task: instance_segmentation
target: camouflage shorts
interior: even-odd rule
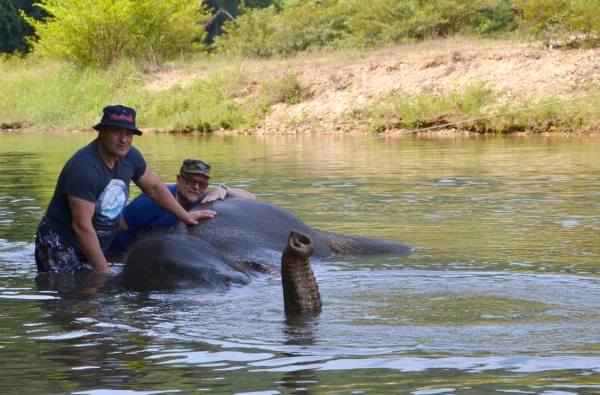
[[[68,243],[48,226],[44,216],[40,222],[36,233],[35,250],[35,259],[38,271],[39,272],[72,274],[84,271],[89,271],[93,270],[92,266],[83,255],[74,247]]]

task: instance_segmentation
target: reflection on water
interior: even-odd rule
[[[201,293],[188,290],[173,294],[109,294],[98,292],[102,276],[36,276],[33,255],[33,234],[53,191],[58,173],[69,155],[95,137],[91,134],[0,133],[0,374],[4,392],[24,394],[137,394],[210,392],[219,394],[346,393],[478,394],[483,393],[600,394],[600,311],[600,278],[598,241],[600,220],[600,142],[593,138],[493,138],[441,140],[320,136],[307,137],[187,136],[149,135],[134,139],[153,170],[166,182],[172,182],[183,158],[204,159],[214,167],[214,183],[247,188],[262,200],[282,206],[316,228],[350,234],[391,239],[418,247],[412,255],[367,257],[342,256],[313,264],[324,304],[321,315],[301,318],[285,318],[279,278],[260,274],[247,286],[235,286],[224,292]]]

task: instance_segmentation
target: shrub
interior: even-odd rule
[[[519,19],[519,12],[510,4],[510,0],[498,0],[494,3],[484,5],[478,10],[473,22],[472,30],[477,34],[482,35],[488,35],[497,32],[506,32],[515,30],[517,28]]]
[[[339,46],[360,48],[373,47],[413,40],[419,40],[465,32],[485,34],[504,29],[508,30],[514,27],[516,11],[504,0],[371,0],[367,2],[360,0],[338,0],[298,1],[291,0],[278,9],[273,6],[267,9],[258,10],[242,9],[242,15],[234,22],[226,22],[223,28],[226,34],[215,39],[215,46],[219,52],[235,53],[246,56],[259,56],[286,55],[323,47],[335,47]]]
[[[436,1],[420,0],[373,0],[368,3],[356,0],[348,0],[347,4],[352,8],[347,24],[351,40],[363,45],[372,46],[402,42],[408,40],[421,40],[436,37],[441,37],[469,31],[476,31],[475,26],[480,23],[479,19],[486,10],[489,18],[497,18],[500,7],[492,7],[489,0],[440,0]],[[494,28],[498,28],[497,24]]]
[[[545,44],[563,44],[569,42],[577,35],[582,35],[586,38],[596,41],[597,34],[600,30],[600,3],[596,1],[572,0],[512,0],[514,7],[520,10],[523,14],[522,25],[528,28]]]
[[[242,130],[262,121],[271,110],[272,105],[278,103],[296,104],[307,96],[306,88],[301,86],[295,74],[269,75],[258,80],[250,79],[238,70],[223,70],[215,73],[205,78],[201,78],[186,86],[174,86],[166,90],[147,94],[148,105],[144,107],[145,119],[159,130],[167,131],[202,132],[211,132],[222,128],[227,129]]]
[[[370,130],[380,131],[392,128],[402,128],[412,130],[426,127],[437,126],[461,119],[471,119],[486,115],[490,112],[490,107],[498,95],[482,81],[476,81],[461,90],[440,93],[426,90],[411,96],[393,89],[389,94],[383,96],[372,104],[357,112],[354,116],[369,119],[367,125]]]
[[[34,50],[48,57],[66,60],[78,66],[107,66],[122,58],[130,58],[142,64],[156,65],[156,62],[170,56],[178,54],[191,47],[194,41],[201,41],[204,37],[203,23],[210,17],[200,13],[202,6],[201,0],[165,0],[161,1],[147,0],[41,0],[39,6],[52,15],[43,22],[24,16],[35,29],[38,40],[32,42]]]
[[[340,38],[344,32],[343,15],[339,15],[336,7],[310,2],[304,2],[286,9],[279,13],[274,6],[263,9],[245,9],[243,14],[234,22],[226,22],[223,29],[227,34],[215,38],[215,47],[219,53],[235,53],[245,56],[260,56],[287,55],[324,46]]]
[[[234,22],[229,21],[224,24],[222,28],[226,34],[222,36],[218,36],[214,38],[214,47],[220,52],[248,56],[258,56],[271,54],[266,52],[268,48],[267,40],[274,31],[269,22],[276,16],[276,11],[274,7],[269,7],[264,9],[258,9],[248,10]]]

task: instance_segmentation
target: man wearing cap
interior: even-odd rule
[[[167,187],[180,205],[187,211],[201,204],[225,199],[227,197],[238,197],[255,200],[257,199],[253,194],[243,189],[231,188],[222,184],[209,193],[207,190],[211,176],[210,171],[212,166],[200,160],[185,159],[176,178],[176,183]],[[178,219],[173,215],[159,206],[145,194],[141,194],[124,208],[119,227],[119,232],[115,237],[113,241],[106,251],[109,254],[117,254],[124,253],[135,241],[138,236],[155,231],[171,229],[176,225]]]
[[[155,202],[186,224],[196,226],[198,219],[215,217],[216,213],[210,209],[189,213],[180,205],[162,182],[147,166],[141,153],[131,145],[134,135],[141,135],[135,124],[136,111],[132,108],[118,105],[105,107],[101,122],[92,127],[98,131],[98,137],[73,155],[67,162],[60,173],[55,191],[45,215],[41,220],[36,235],[35,261],[39,272],[62,273],[74,273],[91,270],[103,273],[111,273],[103,252],[111,242],[117,230],[123,208],[129,197],[129,185],[132,181]]]

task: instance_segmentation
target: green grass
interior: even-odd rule
[[[162,73],[177,75],[178,84],[152,85],[158,75],[143,71],[130,61],[119,62],[108,69],[76,68],[66,63],[44,61],[34,55],[24,58],[10,57],[0,62],[0,125],[5,124],[4,128],[14,124],[41,129],[87,130],[96,123],[103,107],[109,104],[122,104],[137,108],[139,125],[142,129],[161,132],[210,132],[221,129],[245,131],[263,123],[275,103],[293,105],[308,100],[309,88],[302,85],[293,69],[293,61],[263,60],[252,61],[229,55],[197,56],[191,58],[178,59],[162,65]],[[481,81],[474,81],[469,86],[443,91],[424,90],[415,94],[391,90],[368,104],[345,115],[353,124],[364,125],[364,130],[375,132],[394,130],[415,131],[449,124],[458,131],[505,134],[516,132],[576,132],[597,131],[596,116],[600,111],[600,90],[594,83],[586,87],[589,96],[584,99],[569,101],[555,97],[542,98],[537,100],[517,100]],[[288,119],[288,127],[307,122],[311,117],[306,113],[299,119]],[[333,58],[351,56],[354,52],[327,53]]]
[[[89,125],[96,121],[104,105],[111,103],[123,102],[134,107],[139,104],[142,93],[142,87],[146,77],[131,64],[123,62],[104,71],[89,69],[81,70],[64,63],[43,62],[34,58],[19,61],[14,59],[0,64],[0,73],[4,76],[0,81],[0,119],[5,123],[19,122],[43,127],[76,129]]]
[[[366,129],[373,132],[384,132],[390,130],[418,131],[435,129],[439,127],[453,128],[459,131],[486,133],[507,134],[517,132],[576,132],[595,131],[597,127],[596,116],[600,110],[600,91],[590,92],[588,96],[579,100],[569,100],[552,97],[535,100],[515,100],[507,97],[497,90],[480,81],[475,81],[461,90],[457,89],[445,92],[434,92],[426,90],[414,95],[408,95],[404,92],[393,90],[379,98],[369,105],[348,115],[349,118],[364,122]]]
[[[305,99],[307,90],[301,86],[295,74],[290,72],[270,73],[250,77],[237,62],[225,61],[221,58],[186,61],[182,64],[166,64],[163,69],[194,70],[198,75],[189,77],[185,82],[160,89],[151,89],[147,86],[153,76],[141,71],[131,62],[123,61],[106,70],[89,68],[78,69],[66,63],[41,61],[33,57],[25,59],[9,58],[0,64],[0,123],[25,125],[45,128],[68,129],[88,128],[96,122],[103,107],[108,104],[124,104],[135,108],[138,112],[138,122],[140,127],[156,131],[209,132],[223,128],[228,129],[243,130],[263,121],[274,103],[295,104]]]

